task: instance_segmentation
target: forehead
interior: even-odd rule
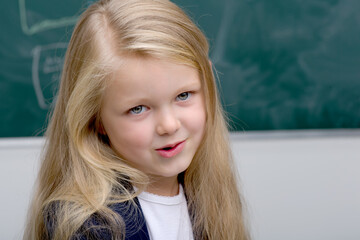
[[[201,86],[198,70],[192,67],[182,64],[178,64],[168,60],[149,57],[143,57],[131,56],[125,58],[114,70],[106,90],[105,98],[116,98],[121,99],[127,97],[132,97],[151,96],[151,94],[162,94],[162,97],[166,97],[167,92],[170,96],[171,95],[184,88],[184,91],[192,87],[200,88]]]
[[[190,67],[186,65],[180,64],[175,63],[168,60],[149,57],[138,57],[132,56],[126,58],[113,72],[111,79],[110,84],[117,84],[123,87],[130,87],[133,85],[141,83],[141,85],[147,86],[151,86],[156,83],[161,82],[165,84],[168,83],[168,84],[176,82],[177,83],[190,83],[199,82],[199,76],[198,71],[194,68]]]

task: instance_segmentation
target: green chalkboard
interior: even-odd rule
[[[175,2],[184,8],[205,32],[211,45],[211,59],[217,71],[220,90],[224,107],[228,114],[233,130],[312,129],[333,128],[360,128],[360,18],[360,0],[314,0],[310,1],[294,0],[198,0],[176,0]],[[41,135],[45,126],[47,113],[54,99],[57,85],[68,40],[77,17],[91,1],[69,0],[56,1],[34,0],[1,1],[0,9],[1,17],[0,25],[2,32],[0,40],[0,137],[11,137]]]

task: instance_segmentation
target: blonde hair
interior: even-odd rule
[[[38,180],[37,188],[29,214],[28,226],[23,239],[70,239],[93,214],[101,215],[111,231],[114,239],[124,239],[125,229],[123,219],[109,208],[109,204],[132,200],[145,188],[149,181],[148,177],[140,171],[129,166],[117,156],[101,133],[101,120],[99,116],[103,93],[106,88],[109,77],[118,60],[130,54],[166,59],[198,69],[204,91],[207,118],[204,137],[200,146],[187,170],[179,176],[179,181],[183,184],[192,221],[195,239],[249,239],[244,221],[243,206],[238,187],[229,145],[227,128],[217,94],[216,84],[208,57],[208,44],[204,35],[179,7],[167,0],[104,0],[93,4],[83,13],[74,30],[66,55],[58,97],[46,135],[47,141]],[[140,187],[138,192],[134,193],[126,183],[135,184]],[[48,231],[48,221],[54,230],[50,237]]]

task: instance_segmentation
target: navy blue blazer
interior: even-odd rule
[[[150,240],[149,234],[147,228],[145,219],[139,202],[138,198],[134,198],[136,206],[129,201],[112,205],[110,208],[120,215],[124,221],[126,230],[125,240]],[[80,235],[74,236],[74,240],[91,240],[95,239],[108,240],[112,240],[112,236],[111,232],[107,229],[101,228],[99,229],[95,227],[98,225],[96,218],[91,218],[89,222],[93,225],[87,230],[87,233],[82,233],[79,231]]]
[[[134,197],[134,202],[136,203],[136,207],[135,205],[129,201],[121,203],[117,203],[109,207],[120,215],[124,221],[126,230],[125,240],[150,240],[149,234],[147,228],[145,219],[138,199]],[[109,228],[107,228],[106,223],[101,218],[95,214],[90,218],[88,219],[74,235],[70,240],[112,240],[112,234]],[[48,219],[46,226],[48,231],[48,235],[49,239],[52,239],[53,227],[53,221]]]

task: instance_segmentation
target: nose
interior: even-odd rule
[[[161,112],[158,116],[158,122],[156,128],[157,133],[160,135],[169,135],[173,134],[179,129],[181,125],[180,121],[172,110],[168,109]]]

